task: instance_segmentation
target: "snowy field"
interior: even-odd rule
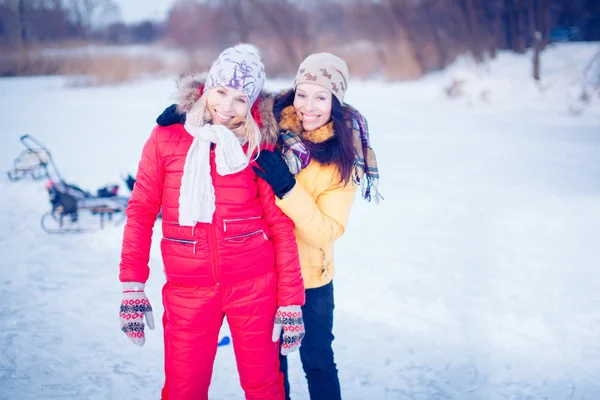
[[[525,57],[505,54],[486,68],[474,69],[465,62],[418,82],[390,84],[378,81],[351,83],[347,100],[367,116],[382,175],[381,190],[386,200],[378,206],[356,200],[346,235],[337,244],[335,347],[344,400],[499,400],[503,399],[600,400],[600,107],[597,103],[578,116],[568,114],[568,105],[575,98],[582,68],[600,45],[565,46],[547,50],[542,60],[543,92],[530,81],[529,61]],[[161,327],[147,333],[147,345],[140,349],[129,342],[119,329],[120,286],[118,272],[122,226],[110,227],[96,234],[48,235],[40,229],[39,218],[49,207],[44,181],[10,183],[3,173],[0,184],[0,400],[66,399],[105,400],[159,399],[163,380]],[[92,191],[108,182],[120,183],[120,174],[135,171],[142,146],[161,110],[171,103],[175,88],[172,80],[148,80],[116,87],[70,88],[64,78],[0,79],[0,168],[7,171],[23,148],[17,138],[28,132],[49,146],[65,179]],[[242,399],[231,344],[218,350],[211,390],[211,399]],[[148,294],[159,322],[162,311],[160,290],[164,280],[158,246],[153,246]],[[309,398],[297,353],[289,359],[293,400]],[[454,78],[466,79],[465,97],[449,101],[442,89]],[[288,82],[269,82],[271,89],[284,88]],[[479,97],[487,89],[487,103]],[[157,223],[155,243],[161,234]]]

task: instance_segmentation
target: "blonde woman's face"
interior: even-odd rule
[[[245,94],[235,89],[227,87],[218,87],[210,89],[207,95],[207,107],[210,113],[213,124],[220,125],[224,125],[228,127],[233,127],[237,125],[245,119],[249,110],[249,101]]]
[[[296,88],[293,105],[305,131],[312,131],[317,129],[326,124],[331,119],[332,101],[332,94],[321,86],[309,83],[298,84]]]

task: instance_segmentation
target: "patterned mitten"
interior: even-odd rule
[[[300,306],[293,305],[279,307],[276,315],[272,339],[275,343],[279,339],[283,330],[281,349],[281,354],[285,356],[285,355],[296,350],[300,347],[301,342],[305,335],[304,324],[302,316],[302,311]]]
[[[144,291],[144,284],[137,282],[123,282],[123,292],[120,310],[120,321],[121,329],[134,344],[141,346],[145,344],[144,323],[144,314],[149,328],[154,330],[155,326],[151,305]]]

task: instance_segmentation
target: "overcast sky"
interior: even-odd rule
[[[136,22],[147,19],[154,20],[161,20],[165,19],[168,11],[174,2],[174,0],[113,0],[120,8],[123,21],[127,23]]]

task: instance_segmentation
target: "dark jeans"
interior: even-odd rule
[[[308,384],[308,388],[311,400],[341,400],[340,385],[332,347],[334,336],[332,332],[333,324],[334,298],[333,283],[321,287],[312,289],[306,289],[306,301],[302,309],[305,326],[305,336],[299,350],[301,360]],[[287,358],[280,355],[280,370],[284,375],[284,384],[286,396],[286,400],[290,399]]]

